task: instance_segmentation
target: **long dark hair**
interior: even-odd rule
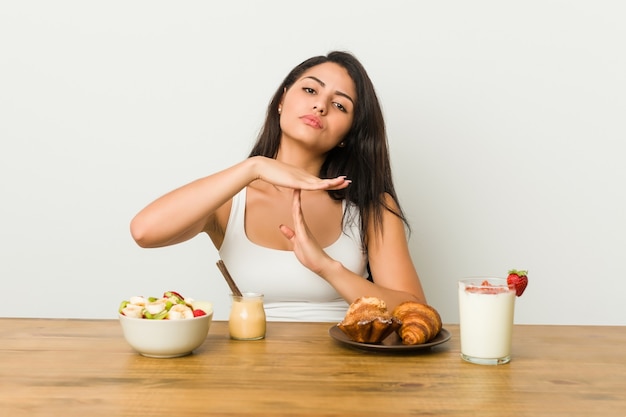
[[[345,146],[334,148],[328,152],[319,174],[319,178],[332,178],[345,174],[353,183],[346,189],[327,192],[335,200],[345,200],[356,205],[361,216],[361,237],[364,251],[367,247],[367,226],[372,219],[375,226],[375,233],[382,231],[382,222],[383,210],[387,209],[403,220],[408,230],[409,225],[399,203],[393,184],[385,124],[380,105],[373,84],[362,64],[350,52],[334,51],[325,56],[318,56],[307,59],[292,70],[279,86],[269,104],[264,125],[249,156],[261,156],[276,158],[280,143],[281,131],[278,107],[285,90],[290,88],[304,72],[313,67],[328,62],[333,62],[345,68],[356,86],[356,99],[353,122],[351,128],[342,141]],[[385,202],[385,192],[396,201],[397,209],[390,208]]]

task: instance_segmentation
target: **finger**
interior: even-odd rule
[[[310,235],[302,210],[301,189],[295,189],[293,193],[292,214],[294,224],[293,225],[296,236],[300,236],[300,239],[304,239]]]
[[[294,228],[297,230],[301,228],[304,221],[303,216],[301,204],[301,189],[293,189],[292,211],[292,215],[294,223]]]
[[[328,179],[324,180],[325,189],[332,190],[336,190],[345,188],[349,186],[349,185],[353,182],[345,177],[347,176],[341,176],[336,178]]]
[[[337,185],[332,185],[327,188],[327,190],[338,190],[347,188],[352,182],[351,180],[343,179],[345,180],[336,184]]]
[[[299,187],[291,187],[294,188],[299,188],[312,191],[317,190],[334,190],[341,189],[345,188],[350,185],[352,181],[347,179],[344,175],[336,178],[324,179],[314,178],[304,183]]]
[[[283,224],[282,223],[279,227],[279,229],[281,232],[286,238],[290,240],[294,238],[295,237],[295,233],[292,229],[287,226]]]

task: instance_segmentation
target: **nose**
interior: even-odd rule
[[[318,112],[322,115],[324,115],[325,111],[325,107],[324,106],[320,104],[317,104],[313,106],[313,110]]]

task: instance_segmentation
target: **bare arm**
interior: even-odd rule
[[[266,157],[253,157],[212,175],[199,179],[172,191],[157,199],[142,210],[132,219],[130,227],[133,238],[142,247],[160,247],[180,243],[193,237],[215,224],[215,212],[252,181],[261,180],[280,186],[311,190],[344,188],[350,183],[343,177],[331,179],[320,179],[299,168]]]
[[[250,162],[246,160],[223,171],[191,182],[164,195],[148,205],[132,219],[130,227],[132,236],[140,247],[158,247],[176,244],[194,237],[203,230],[218,208],[224,204],[255,178]]]

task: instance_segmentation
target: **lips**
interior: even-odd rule
[[[315,128],[320,129],[323,127],[322,121],[317,117],[313,115],[306,115],[301,117],[301,120],[306,124],[310,126]]]

